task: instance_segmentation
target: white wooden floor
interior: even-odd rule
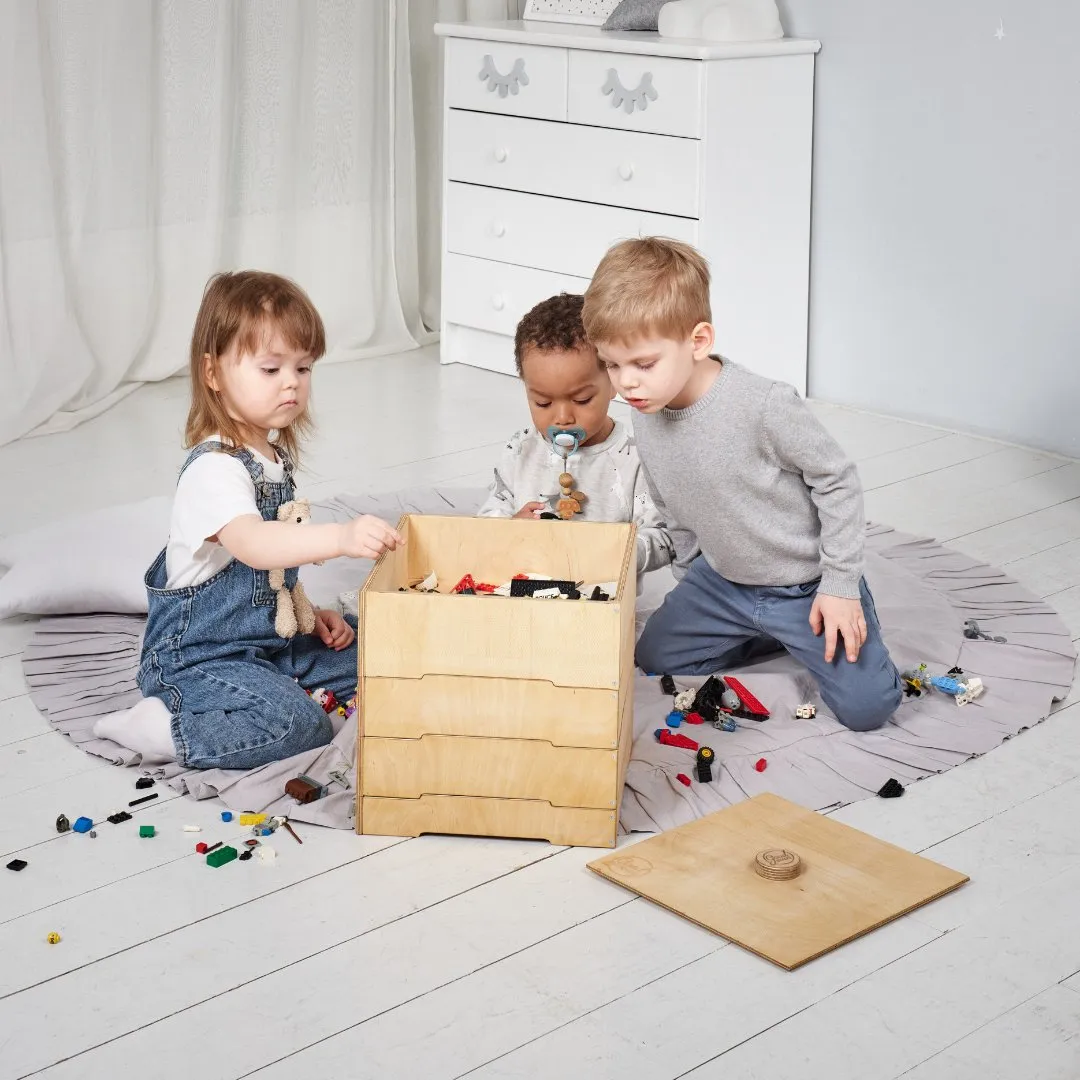
[[[837,818],[970,873],[968,887],[790,974],[596,878],[583,867],[595,853],[539,843],[435,837],[401,841],[303,828],[304,845],[280,840],[276,865],[207,869],[181,825],[200,822],[209,838],[221,832],[215,804],[164,796],[137,816],[159,829],[153,842],[105,826],[96,840],[54,833],[56,814],[101,816],[132,798],[133,775],[85,756],[47,728],[24,694],[18,655],[33,622],[0,622],[0,852],[30,861],[23,873],[0,872],[0,1077],[69,1078],[379,1078],[524,1077],[801,1080],[1076,1080],[1080,1075],[1080,772],[1079,705],[1065,705],[1045,723],[979,760],[913,786],[901,800],[859,802]],[[871,518],[932,535],[1007,569],[1053,603],[1080,636],[1080,463],[909,423],[818,405],[820,417],[860,463]],[[315,376],[321,430],[308,460],[308,495],[446,481],[483,484],[501,441],[527,413],[516,381],[462,367],[438,368],[430,351],[322,369]],[[172,490],[187,388],[178,380],[143,389],[75,432],[0,447],[0,470],[19,495],[20,518],[2,520],[12,530]]]

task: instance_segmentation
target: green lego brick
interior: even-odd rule
[[[145,838],[151,838],[155,836],[155,827],[152,825],[144,825],[139,827],[139,836]]]
[[[237,858],[237,852],[235,848],[231,846],[225,846],[206,855],[206,861],[209,866],[218,867],[223,865]]]

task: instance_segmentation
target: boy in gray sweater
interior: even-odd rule
[[[675,568],[680,581],[648,623],[637,644],[636,663],[648,673],[712,674],[779,643],[815,675],[823,699],[843,725],[863,732],[883,725],[898,706],[902,695],[898,673],[883,644],[871,594],[863,577],[864,518],[861,486],[854,466],[791,386],[769,380],[714,354],[707,264],[693,247],[658,237],[617,243],[603,258],[585,295],[583,322],[614,387],[635,410],[633,426],[646,479],[658,513],[667,521],[680,555]]]
[[[633,522],[637,525],[637,573],[668,565],[672,559],[671,538],[647,491],[631,431],[607,414],[614,392],[594,349],[587,341],[581,319],[583,296],[564,293],[541,302],[520,320],[515,337],[515,363],[526,390],[533,426],[515,432],[508,440],[479,516],[530,518],[555,515],[561,500],[560,474],[571,474],[575,489],[586,497],[571,520]],[[551,432],[577,432],[570,454],[566,457],[551,443]]]

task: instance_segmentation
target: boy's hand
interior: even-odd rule
[[[825,661],[831,663],[836,652],[838,634],[842,637],[847,659],[851,663],[856,663],[861,648],[867,637],[867,628],[861,604],[858,599],[848,599],[817,593],[809,617],[811,627],[815,635],[825,634]]]
[[[341,530],[340,555],[358,558],[377,558],[387,550],[393,550],[405,542],[399,533],[384,521],[371,515],[363,515],[339,526]]]
[[[338,612],[329,610],[316,610],[315,633],[327,647],[340,651],[351,645],[355,639],[355,633],[350,625]]]
[[[538,513],[542,511],[546,508],[544,503],[536,501],[532,501],[524,505],[513,517],[517,519],[530,519],[535,520]]]

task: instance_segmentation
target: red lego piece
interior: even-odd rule
[[[654,733],[654,737],[662,744],[691,750],[696,752],[699,747],[698,743],[686,736],[674,732],[664,727],[663,729],[657,729]]]
[[[486,583],[479,582],[474,584],[475,591],[478,593],[494,593],[496,586]]]
[[[680,773],[676,775],[676,779],[685,786],[691,786],[691,781],[689,777],[684,774]]]
[[[751,719],[764,720],[770,718],[770,713],[759,700],[744,687],[739,680],[726,675],[724,680],[728,688],[738,697],[741,704]]]
[[[470,589],[476,592],[476,584],[471,574],[465,574],[459,582],[454,587],[452,593],[461,593],[466,589]]]
[[[756,771],[761,772],[765,771],[767,767],[767,763],[766,759],[762,758],[757,761],[754,766]]]
[[[700,714],[696,712],[692,712],[685,714],[684,719],[686,723],[693,725],[704,724],[704,717]]]
[[[205,854],[208,849],[208,844],[205,842],[199,842],[195,848],[196,852],[200,854]]]

